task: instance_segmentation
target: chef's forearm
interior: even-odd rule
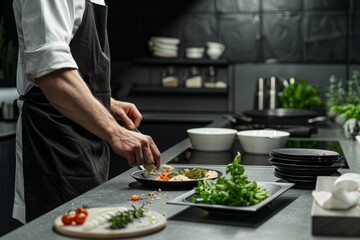
[[[51,104],[60,112],[70,119],[79,124],[97,136],[110,143],[112,133],[120,129],[116,121],[103,105],[92,95],[88,87],[83,80],[77,70],[71,69],[60,69],[62,70],[55,71],[36,80],[39,86]]]

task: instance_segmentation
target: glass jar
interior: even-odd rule
[[[207,68],[205,83],[204,81],[204,87],[207,88],[215,88],[216,78],[216,74],[214,66],[209,66],[208,70]]]
[[[201,88],[202,86],[202,78],[199,68],[195,66],[192,66],[188,71],[185,76],[185,87],[190,88]]]
[[[174,88],[179,87],[179,80],[178,75],[175,68],[173,66],[169,66],[169,67],[163,70],[162,73],[162,86],[165,87],[170,88]]]

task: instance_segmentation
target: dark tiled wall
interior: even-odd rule
[[[235,63],[322,63],[360,63],[360,46],[355,43],[360,42],[360,1],[355,0],[217,0],[134,0],[130,1],[108,1],[109,9],[109,32],[112,49],[112,60],[127,60],[148,55],[147,41],[151,35],[177,37],[182,40],[182,49],[188,46],[205,46],[205,41],[219,41],[225,43],[226,47],[224,57]]]

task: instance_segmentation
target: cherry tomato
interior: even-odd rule
[[[132,201],[139,201],[141,197],[138,195],[132,195],[131,198]]]
[[[82,213],[86,214],[87,217],[88,215],[88,210],[87,212],[86,208],[82,207],[80,207],[76,209],[75,214],[79,214]]]
[[[84,213],[80,212],[81,213],[77,213],[75,216],[74,220],[77,225],[80,225],[84,223],[87,217],[88,216]]]
[[[62,217],[62,219],[61,219],[64,225],[71,225],[75,218],[75,215],[73,214],[63,214]]]

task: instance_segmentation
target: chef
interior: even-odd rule
[[[104,0],[13,0],[13,7],[19,42],[19,61],[17,75],[17,88],[21,98],[16,102],[20,113],[17,126],[16,139],[16,169],[13,217],[24,223],[33,219],[106,181],[108,176],[109,164],[109,147],[126,158],[130,166],[152,163],[158,168],[160,163],[160,152],[150,136],[140,134],[132,130],[139,126],[142,116],[134,104],[113,99],[110,94],[110,58],[106,26],[107,20],[107,7]]]

